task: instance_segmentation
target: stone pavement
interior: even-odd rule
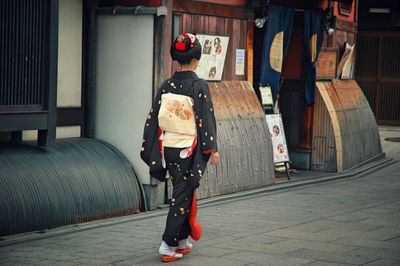
[[[171,265],[370,265],[400,265],[400,163],[398,162],[370,174],[363,174],[338,181],[328,182],[255,195],[207,204],[199,209],[199,219],[203,227],[203,238],[194,244],[194,250],[180,261]],[[100,222],[98,226],[84,230],[50,236],[42,239],[3,246],[0,245],[0,265],[161,265],[157,252],[165,221],[165,209],[139,219],[123,220],[108,225]],[[397,155],[400,149],[389,152],[388,156]],[[391,147],[395,144],[387,144]]]
[[[392,137],[400,138],[400,127],[380,126],[379,129],[381,140],[382,148],[388,157],[392,158],[396,160],[400,161],[400,142],[395,142],[387,141],[386,138],[394,138]]]

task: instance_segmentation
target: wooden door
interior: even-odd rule
[[[400,36],[400,32],[359,32],[356,54],[356,78],[369,102],[370,106],[374,113],[378,124],[385,125],[400,125]]]

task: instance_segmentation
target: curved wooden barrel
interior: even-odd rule
[[[375,118],[367,100],[356,81],[352,80],[333,80],[331,81],[317,82],[316,101],[314,111],[313,141],[312,164],[312,169],[315,170],[333,172],[341,172],[368,160],[384,156],[382,151],[378,129]]]
[[[6,235],[88,221],[98,219],[135,213],[139,213],[144,203],[142,199],[142,188],[129,162],[112,146],[102,141],[91,139],[81,139],[58,140],[55,146],[45,148],[27,145],[18,145],[0,146],[0,235]]]
[[[219,152],[221,156],[221,162],[217,167],[208,166],[206,173],[202,179],[198,194],[198,198],[205,198],[264,186],[272,183],[275,175],[273,162],[272,147],[264,112],[253,89],[249,83],[245,81],[224,81],[209,83],[210,91],[212,97],[217,123]]]

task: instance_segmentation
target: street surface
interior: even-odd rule
[[[261,194],[224,202],[209,204],[199,209],[198,217],[203,227],[203,238],[194,244],[194,249],[180,261],[171,265],[355,265],[400,265],[400,163],[398,162],[373,173],[340,180]],[[0,265],[144,265],[161,265],[158,252],[166,216],[162,215],[144,219],[109,225],[12,245],[0,247]],[[388,157],[399,157],[400,143],[382,143],[383,147],[391,147]],[[380,133],[400,136],[400,131]]]

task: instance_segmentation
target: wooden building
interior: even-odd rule
[[[341,172],[368,160],[383,157],[376,123],[367,101],[358,85],[351,76],[344,77],[341,72],[344,55],[349,53],[349,47],[357,47],[357,17],[358,1],[283,1],[275,0],[268,3],[295,9],[294,24],[287,54],[283,62],[282,76],[283,80],[279,101],[283,118],[290,157],[293,168],[332,172]],[[304,95],[305,63],[303,38],[304,18],[304,10],[320,8],[326,11],[331,7],[334,18],[334,31],[330,34],[324,33],[321,51],[317,63],[317,79],[314,105],[308,105],[303,101]],[[261,46],[262,30],[256,30],[254,36],[254,83],[258,84],[257,80],[261,54]],[[352,69],[348,71],[353,76],[354,64],[350,64]]]
[[[392,0],[375,1],[367,0],[359,2],[358,23],[358,34],[355,78],[360,85],[373,111],[378,124],[383,125],[400,125],[400,24],[400,1]]]
[[[96,107],[95,136],[112,144],[122,151],[130,160],[145,190],[150,209],[164,203],[165,192],[164,183],[160,183],[148,175],[148,167],[141,161],[137,152],[141,145],[143,124],[154,94],[163,80],[171,76],[177,69],[177,64],[172,62],[169,52],[172,41],[181,32],[190,32],[218,37],[229,37],[229,45],[226,49],[225,64],[220,82],[210,82],[210,89],[213,96],[218,128],[219,149],[222,157],[221,164],[216,167],[209,167],[198,193],[199,198],[205,198],[273,184],[274,174],[272,155],[266,151],[271,150],[271,142],[269,138],[263,111],[253,89],[247,82],[252,80],[252,71],[251,64],[245,64],[246,68],[243,74],[235,75],[235,51],[240,48],[246,51],[247,62],[252,62],[252,39],[254,12],[244,1],[234,1],[224,5],[217,3],[189,1],[105,1],[98,1],[96,29],[98,33],[96,43],[97,48],[96,61],[97,76],[96,81],[96,105],[102,107]],[[148,21],[143,25],[138,24],[138,18],[131,14],[143,12],[147,8],[157,9],[157,16],[139,16],[142,18],[147,17]],[[123,103],[109,100],[122,95],[132,95],[123,99],[134,103]],[[131,30],[137,28],[148,34],[148,39],[141,36]],[[146,58],[136,58],[144,55],[143,48],[152,49]],[[114,119],[122,114],[130,115],[125,121]],[[135,49],[131,44],[137,42],[141,44]],[[122,57],[127,65],[120,66]],[[148,71],[146,76],[140,71]],[[128,36],[132,37],[131,42],[127,40]],[[131,60],[126,60],[129,55]]]
[[[0,190],[16,193],[0,193],[0,212],[11,219],[0,219],[1,235],[139,212],[156,208],[167,201],[167,187],[149,176],[147,167],[139,157],[143,128],[154,94],[161,83],[178,68],[169,55],[170,44],[180,31],[229,39],[221,80],[208,82],[214,101],[218,130],[219,147],[222,159],[218,167],[208,167],[197,197],[204,198],[265,186],[274,183],[275,177],[272,147],[264,112],[257,96],[262,52],[263,30],[254,26],[255,18],[265,16],[264,9],[269,4],[295,9],[294,25],[287,55],[284,60],[282,74],[284,80],[279,100],[293,167],[317,171],[340,172],[366,161],[382,156],[376,124],[365,97],[354,80],[336,80],[339,61],[346,49],[345,43],[355,44],[357,39],[357,15],[358,1],[284,1],[209,0],[199,1],[175,0],[27,0],[1,1],[2,48],[0,106],[0,180]],[[316,101],[314,106],[307,106],[303,103],[304,57],[303,42],[304,10],[331,7],[336,18],[336,31],[331,36],[324,35],[323,48],[317,71]],[[27,214],[35,215],[32,223],[20,218]],[[239,71],[238,55],[240,51],[242,60]],[[369,148],[363,147],[366,140],[371,144]],[[17,29],[12,25],[23,25]]]

